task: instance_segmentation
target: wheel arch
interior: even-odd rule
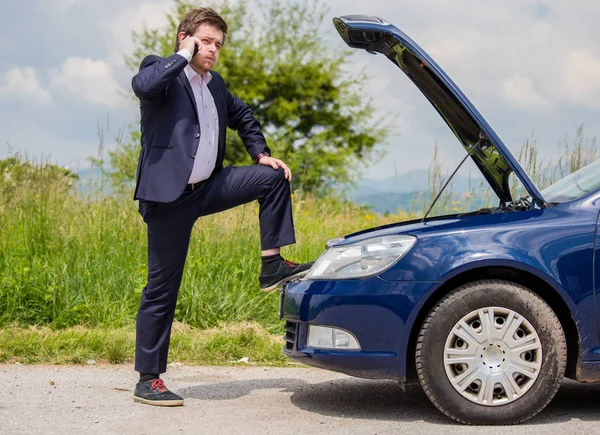
[[[494,279],[503,280],[523,285],[546,301],[560,320],[565,336],[567,344],[567,363],[565,376],[572,379],[576,379],[577,368],[580,360],[580,339],[576,324],[570,313],[570,309],[565,301],[554,287],[546,281],[533,273],[509,266],[485,266],[461,272],[447,280],[432,293],[420,309],[412,325],[406,355],[406,374],[407,380],[416,380],[415,354],[418,335],[424,320],[434,306],[446,295],[458,287],[467,283],[485,279]]]

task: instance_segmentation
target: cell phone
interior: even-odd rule
[[[192,57],[195,57],[197,55],[198,51],[199,51],[198,46],[197,44],[194,44],[194,51],[192,55]],[[188,36],[190,37],[194,36],[188,33]]]

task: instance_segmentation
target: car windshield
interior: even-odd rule
[[[600,187],[600,158],[592,163],[565,177],[542,191],[543,197],[549,202],[559,203],[577,199],[595,191]]]

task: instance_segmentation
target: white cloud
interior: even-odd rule
[[[124,62],[124,55],[131,55],[136,46],[132,37],[133,32],[141,33],[145,27],[152,29],[162,29],[169,23],[166,14],[173,12],[174,4],[174,0],[143,0],[134,5],[127,4],[127,6],[120,7],[113,16],[105,22],[105,31],[103,37],[108,50],[108,55],[106,60],[112,65],[119,67],[123,66]],[[248,5],[250,11],[259,6],[251,1]],[[234,7],[239,0],[230,0],[228,3],[230,7]],[[175,33],[171,37],[174,44],[175,38]]]
[[[70,8],[79,3],[83,3],[87,0],[53,0],[52,3],[53,3],[63,12],[67,12]]]
[[[333,45],[342,50],[345,46],[330,23],[333,16],[357,13],[378,15],[402,29],[432,56],[475,105],[507,143],[517,147],[533,130],[541,143],[551,144],[546,149],[583,122],[589,137],[600,136],[600,58],[600,47],[596,42],[600,36],[597,20],[600,15],[600,3],[583,0],[506,0],[500,2],[474,2],[470,0],[430,0],[423,2],[404,0],[380,0],[366,4],[353,0],[326,0],[329,10],[322,27]],[[125,100],[116,92],[119,87],[127,91],[133,74],[124,63],[123,55],[130,54],[134,48],[131,33],[145,25],[153,29],[166,24],[165,13],[172,9],[174,0],[47,0],[53,15],[53,21],[43,14],[33,15],[20,11],[14,20],[17,24],[34,23],[40,34],[56,35],[56,52],[48,51],[45,56],[33,60],[23,51],[10,56],[11,63],[20,67],[0,75],[0,103],[10,98],[24,98],[54,103],[39,108],[59,117],[79,117],[76,128],[81,137],[91,136],[94,142],[98,110],[109,110],[123,124],[133,122],[138,114],[134,103],[131,115],[121,110]],[[393,171],[392,162],[396,161],[427,168],[431,155],[430,147],[436,139],[440,144],[449,143],[447,155],[450,163],[461,154],[455,152],[456,140],[436,112],[403,74],[382,56],[374,57],[358,52],[347,67],[349,71],[361,71],[366,64],[369,77],[364,97],[372,97],[375,110],[382,115],[397,114],[396,125],[401,135],[390,149],[390,154],[380,166],[372,169],[373,175]],[[60,36],[78,34],[82,22],[94,22],[93,54],[86,54],[74,43],[67,52]],[[65,136],[64,130],[49,117],[40,117],[59,138]],[[0,28],[0,48],[6,48],[13,28]],[[88,107],[77,106],[61,100],[61,94],[91,103]],[[0,131],[1,144],[13,129],[12,123],[5,122]],[[29,65],[40,68],[31,72]],[[10,103],[3,110],[11,112]],[[5,118],[6,113],[0,113],[0,121]],[[250,0],[253,9],[257,0]]]
[[[565,78],[565,85],[569,97],[575,102],[587,105],[591,107],[600,107],[600,58],[595,56],[587,50],[580,49],[569,53],[567,60],[564,64]]]
[[[64,62],[59,70],[54,72],[51,82],[51,87],[59,91],[65,92],[75,98],[83,100],[94,104],[99,104],[114,108],[118,106],[123,102],[123,98],[119,93],[119,86],[113,76],[111,67],[107,62],[100,60],[96,61],[89,58],[70,57]]]
[[[531,78],[519,75],[513,75],[512,77],[504,79],[501,82],[502,95],[507,102],[514,106],[525,108],[535,109],[546,108],[550,106],[549,101],[541,95],[535,88]]]
[[[141,32],[146,25],[149,29],[160,28],[167,24],[167,19],[165,15],[172,7],[172,0],[154,0],[132,6],[124,7],[117,12],[113,17],[106,21],[105,26],[104,40],[109,50],[107,61],[112,65],[123,67],[124,61],[123,55],[130,55],[133,51],[135,47],[132,37],[133,32]]]
[[[18,100],[23,100],[38,103],[47,104],[52,101],[52,96],[47,90],[43,89],[38,80],[36,69],[32,67],[14,67],[5,72],[0,87],[0,96]]]
[[[439,39],[428,45],[428,53],[440,66],[445,65],[453,65],[456,69],[467,70],[470,63],[468,59],[473,58],[473,53],[476,48],[473,43],[471,38],[461,38],[460,35],[454,35],[450,37]]]

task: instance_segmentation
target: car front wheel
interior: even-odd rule
[[[444,297],[430,312],[421,327],[416,346],[416,366],[420,383],[428,397],[441,412],[458,422],[470,424],[512,424],[521,422],[535,415],[543,409],[555,395],[562,381],[566,365],[567,353],[565,337],[559,320],[551,308],[536,294],[524,287],[510,282],[495,280],[484,280],[463,285]]]

